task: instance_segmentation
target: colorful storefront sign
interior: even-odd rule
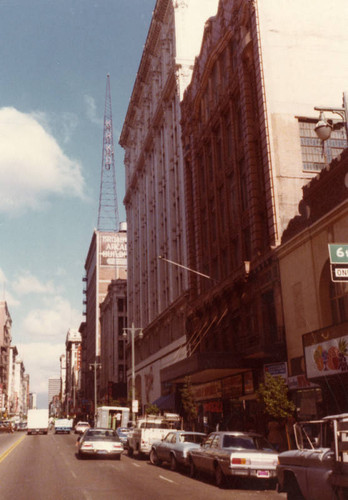
[[[333,338],[327,341],[304,347],[306,366],[307,375],[308,379],[340,374],[344,372],[348,372],[348,336],[344,336],[337,338]]]

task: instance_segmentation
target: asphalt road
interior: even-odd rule
[[[215,486],[209,478],[192,479],[184,472],[171,472],[169,468],[152,466],[148,460],[139,460],[128,457],[126,453],[122,455],[121,461],[110,459],[96,459],[80,460],[76,455],[76,435],[56,435],[52,433],[45,435],[27,435],[19,432],[9,435],[0,435],[0,500],[151,500],[187,500],[219,499],[248,500],[284,500],[287,496],[272,490],[246,489],[234,489],[230,488],[221,490]]]

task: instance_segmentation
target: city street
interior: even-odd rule
[[[231,490],[232,488],[220,490],[208,478],[192,479],[184,472],[171,472],[169,468],[152,466],[149,461],[129,458],[125,452],[119,461],[108,459],[97,459],[79,460],[76,455],[76,435],[56,435],[52,433],[45,435],[27,435],[18,432],[10,435],[0,435],[0,479],[2,500],[61,500],[91,500],[130,499],[134,500],[181,499],[199,500],[204,499],[229,499],[242,500],[253,499],[268,500],[275,499],[284,500],[287,496],[272,490],[246,489]]]

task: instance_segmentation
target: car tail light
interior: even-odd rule
[[[91,448],[94,446],[91,444],[84,443],[83,446],[83,448]]]
[[[250,465],[250,459],[242,458],[232,458],[231,463],[233,465]]]

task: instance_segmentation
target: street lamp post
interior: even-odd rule
[[[134,347],[135,339],[135,335],[136,331],[140,331],[139,332],[138,336],[140,340],[143,336],[143,332],[142,328],[135,328],[134,324],[133,322],[131,328],[123,328],[123,338],[127,339],[127,332],[130,332],[131,336],[131,355],[132,373],[131,377],[132,405],[132,420],[134,425],[135,419],[135,345]]]
[[[89,365],[89,369],[90,371],[94,370],[94,419],[96,422],[97,412],[97,369],[100,369],[101,367],[101,363],[97,362],[97,360],[95,360],[94,363],[90,363]],[[95,421],[94,424],[95,426]]]
[[[339,115],[342,119],[344,123],[345,127],[347,140],[348,140],[348,92],[344,92],[343,97],[342,108],[326,107],[318,106],[320,107],[314,107],[315,110],[320,111],[320,115],[319,120],[315,127],[315,131],[318,137],[322,142],[330,138],[333,127],[325,118],[324,112],[330,112]]]

